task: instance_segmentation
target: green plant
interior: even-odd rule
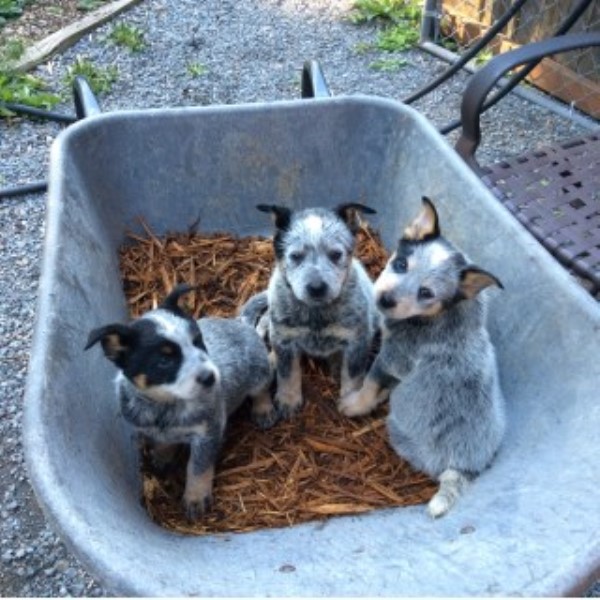
[[[396,59],[384,59],[373,62],[369,64],[369,68],[373,70],[391,72],[396,71],[402,68],[408,64],[408,61],[405,59],[400,58]]]
[[[353,6],[354,11],[351,15],[350,20],[357,24],[371,21],[376,19],[398,23],[405,21],[419,21],[421,14],[421,0],[356,0]]]
[[[21,0],[0,0],[0,25],[6,20],[11,18],[15,18],[21,15],[23,11],[23,8],[25,3]]]
[[[23,54],[25,49],[25,45],[23,41],[16,38],[8,39],[8,40],[0,46],[0,70],[8,70],[10,63],[20,58]]]
[[[386,29],[379,34],[376,45],[378,49],[389,52],[400,51],[410,49],[418,43],[420,37],[420,33],[418,29],[409,27],[403,24],[399,24]]]
[[[60,97],[47,91],[47,84],[41,79],[31,75],[9,71],[0,71],[0,102],[22,104],[38,108],[49,109],[56,105],[60,101]],[[9,110],[0,106],[0,116],[12,116],[13,113]]]
[[[387,27],[380,32],[374,45],[377,49],[390,52],[406,50],[417,44],[420,38],[421,0],[356,0],[353,7],[354,11],[350,19],[356,23],[368,22],[376,19],[388,23]]]
[[[118,70],[115,66],[111,66],[104,68],[95,66],[90,60],[84,57],[78,56],[73,64],[68,67],[64,80],[65,85],[70,89],[76,76],[80,75],[85,77],[94,93],[99,94],[109,92],[118,75]]]
[[[134,52],[138,52],[144,49],[146,45],[143,31],[136,27],[123,23],[118,23],[109,34],[108,37],[114,44],[125,47]]]
[[[94,10],[103,4],[107,0],[80,0],[77,4],[77,10],[82,11],[90,11]]]
[[[492,59],[494,55],[490,49],[486,49],[478,53],[475,58],[475,66],[481,67]]]
[[[189,74],[193,77],[198,77],[206,73],[207,70],[205,66],[198,62],[194,62],[187,65],[187,70]]]

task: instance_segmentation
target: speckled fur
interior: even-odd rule
[[[368,364],[368,355],[378,320],[373,298],[372,282],[359,261],[353,257],[357,212],[375,212],[365,206],[353,204],[341,206],[334,210],[314,208],[293,212],[284,207],[262,206],[261,210],[272,211],[275,215],[276,234],[274,240],[276,263],[267,291],[269,338],[276,358],[277,376],[277,406],[286,417],[290,415],[302,405],[301,377],[299,363],[302,352],[311,356],[328,357],[341,352],[342,360],[340,396],[344,396],[360,386]]]
[[[260,427],[273,425],[276,413],[272,405],[268,389],[272,379],[272,371],[266,347],[253,328],[237,319],[205,318],[195,322],[175,306],[177,297],[190,288],[183,286],[173,291],[167,305],[147,313],[129,325],[114,324],[91,331],[87,348],[101,340],[106,356],[120,368],[115,381],[123,417],[157,445],[187,444],[190,448],[184,503],[188,517],[194,520],[208,509],[212,500],[212,480],[228,417],[250,396],[253,400],[253,418]],[[161,372],[160,353],[163,348],[170,348],[169,354],[176,354],[179,360],[167,374]]]
[[[500,389],[494,350],[486,328],[486,297],[479,292],[490,285],[502,286],[494,276],[471,264],[461,252],[440,236],[436,210],[430,202],[424,200],[424,210],[408,229],[374,287],[378,306],[382,313],[382,345],[361,390],[344,400],[340,409],[347,415],[355,416],[369,412],[393,390],[387,424],[391,443],[395,450],[415,467],[440,481],[440,489],[429,505],[429,513],[436,518],[447,512],[470,480],[490,465],[500,445],[505,429],[504,400]]]

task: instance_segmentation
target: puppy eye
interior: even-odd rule
[[[203,338],[201,333],[198,333],[194,338],[192,344],[196,347],[202,350],[206,351],[206,347],[204,343]]]
[[[338,263],[342,258],[343,254],[340,250],[334,250],[328,253],[330,261],[334,263]]]
[[[421,286],[418,291],[418,299],[421,300],[426,300],[431,299],[434,297],[434,293],[430,288]]]
[[[407,271],[408,265],[407,260],[405,257],[399,256],[394,261],[393,260],[392,267],[395,271],[399,273],[403,273]]]
[[[296,252],[292,252],[289,256],[292,262],[299,264],[304,258],[304,253],[297,251]]]

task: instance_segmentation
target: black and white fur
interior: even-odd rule
[[[374,213],[373,209],[355,203],[339,205],[336,209],[310,208],[294,212],[285,206],[259,205],[259,210],[273,214],[275,225],[274,247],[276,262],[266,294],[268,335],[275,357],[277,376],[276,405],[283,416],[291,416],[303,403],[300,359],[302,354],[319,357],[327,357],[341,353],[342,357],[340,398],[345,396],[360,386],[368,365],[369,353],[378,318],[374,302],[372,282],[361,264],[353,255],[359,212]],[[250,305],[257,304],[256,299],[250,301]],[[257,300],[264,300],[264,295]]]
[[[461,252],[441,236],[435,207],[429,199],[423,198],[422,210],[406,231],[374,286],[377,306],[382,315],[382,346],[360,390],[342,400],[340,410],[348,416],[366,415],[398,385],[392,397],[387,425],[391,443],[396,451],[416,468],[439,480],[439,490],[429,503],[428,510],[433,517],[441,516],[450,509],[467,483],[489,465],[497,451],[505,431],[505,406],[499,383],[494,349],[486,329],[486,300],[479,292],[492,285],[503,287],[497,278],[469,262]]]
[[[239,407],[248,395],[253,399],[252,416],[260,427],[271,426],[276,414],[269,394],[272,372],[266,347],[253,328],[236,319],[204,318],[196,321],[184,313],[178,306],[179,297],[193,288],[181,284],[173,290],[158,309],[150,311],[128,325],[116,323],[95,329],[89,335],[86,350],[100,341],[105,355],[120,369],[115,380],[122,415],[142,434],[155,443],[157,450],[163,450],[165,445],[188,444],[190,452],[183,500],[188,518],[192,520],[204,513],[211,506],[214,469],[222,442],[228,416]]]

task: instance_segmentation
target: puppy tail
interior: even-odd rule
[[[268,299],[267,292],[263,291],[252,296],[241,308],[239,312],[239,318],[245,323],[256,329],[256,327],[260,319],[268,308]]]
[[[428,511],[431,517],[436,518],[443,516],[450,510],[457,500],[462,494],[470,481],[470,477],[465,474],[455,469],[449,468],[442,472],[439,478],[440,487],[437,492],[428,503]]]

